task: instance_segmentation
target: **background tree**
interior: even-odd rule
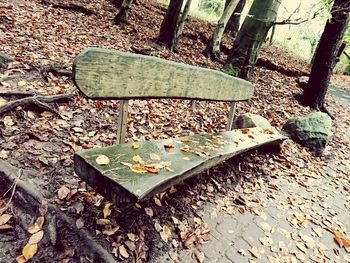
[[[234,44],[229,56],[229,59],[224,68],[225,72],[231,75],[238,76],[242,78],[249,79],[250,73],[257,60],[259,52],[269,30],[275,23],[278,9],[281,3],[281,0],[254,0],[254,1],[240,29],[234,42]]]
[[[120,25],[123,28],[125,28],[128,22],[128,13],[132,4],[133,0],[124,0],[122,3],[121,7],[119,11],[114,20],[114,21],[116,25]]]
[[[162,44],[163,44],[172,51],[175,48],[176,44],[176,35],[177,27],[181,10],[183,3],[184,0],[171,0],[165,16],[161,25],[161,26],[157,40],[157,43]]]
[[[243,10],[246,3],[246,0],[240,0],[237,5],[232,14],[225,28],[225,33],[234,37],[236,37],[237,34],[239,30],[240,22],[241,15]]]
[[[231,0],[225,8],[222,15],[219,20],[211,38],[205,51],[204,52],[205,55],[219,61],[220,45],[221,41],[226,25],[228,21],[239,1],[240,0]]]
[[[302,95],[299,99],[303,104],[309,106],[314,109],[326,112],[328,112],[324,105],[325,96],[327,91],[332,71],[335,65],[337,54],[340,46],[349,20],[350,4],[349,0],[334,0],[331,12],[331,17],[326,24],[318,45],[315,55],[308,84]]]
[[[177,27],[176,34],[176,38],[177,38],[182,34],[185,22],[187,18],[190,8],[192,1],[193,0],[187,0],[184,8],[181,14]]]

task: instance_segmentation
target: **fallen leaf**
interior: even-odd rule
[[[152,198],[154,199],[154,202],[157,206],[161,207],[162,205],[160,199],[156,197]]]
[[[144,208],[145,212],[148,216],[153,217],[154,214],[152,208],[151,207],[148,207]]]
[[[338,230],[334,229],[332,229],[332,232],[334,236],[335,241],[337,242],[340,247],[350,248],[350,239],[343,234],[343,233]]]
[[[0,226],[0,231],[4,230],[8,230],[14,228],[12,226],[8,224],[5,224]]]
[[[146,168],[143,166],[136,164],[137,165],[133,165],[129,168],[134,172],[136,173],[140,173],[142,174],[147,172]]]
[[[58,198],[61,200],[65,199],[68,195],[70,193],[70,189],[64,185],[58,190]]]
[[[154,160],[160,161],[161,159],[159,155],[154,153],[150,153],[150,157],[153,161]]]
[[[133,157],[132,159],[134,159],[132,160],[141,164],[144,164],[144,162],[142,158],[138,155],[134,156]]]
[[[106,225],[111,224],[110,220],[108,219],[106,219],[102,218],[104,219],[100,218],[102,219],[97,219],[96,224],[99,225]]]
[[[199,263],[203,263],[204,261],[204,257],[205,259],[204,253],[200,251],[197,249],[196,248],[193,252],[193,253],[192,257]]]
[[[132,233],[128,233],[127,235],[129,239],[129,240],[133,241],[137,241],[138,240],[138,236]]]
[[[27,262],[27,261],[23,255],[21,255],[17,257],[16,260],[17,263],[23,263]]]
[[[4,214],[0,216],[0,226],[6,224],[12,217],[12,215],[8,214]]]
[[[134,142],[132,145],[132,149],[138,149],[140,146],[136,143]]]
[[[106,218],[110,215],[112,211],[111,212],[110,206],[111,208],[111,203],[108,203],[104,206],[103,211],[103,217]]]
[[[259,258],[261,257],[261,255],[259,251],[256,247],[252,247],[249,251],[254,257]]]
[[[36,254],[38,249],[38,245],[36,244],[26,244],[22,251],[22,254],[25,259],[28,260],[32,259],[35,254]]]
[[[129,258],[129,255],[124,245],[120,245],[118,251],[119,249],[119,254],[124,258]]]
[[[8,156],[9,152],[5,150],[1,150],[0,153],[0,159],[6,159],[10,156],[9,155]]]
[[[163,229],[162,228],[160,224],[158,224],[160,223],[156,221],[154,225],[156,231],[159,232]]]
[[[76,220],[76,226],[79,230],[80,229],[84,226],[84,220],[81,216],[80,218]]]
[[[41,230],[44,223],[44,217],[42,216],[40,217],[38,217],[36,221],[33,225],[28,228],[28,232],[31,234],[35,234],[37,232]]]
[[[96,163],[102,166],[108,165],[110,162],[109,158],[105,155],[99,155],[96,159]]]
[[[243,249],[239,249],[238,251],[242,256],[246,256],[247,254],[245,250]]]
[[[171,231],[169,227],[165,225],[164,225],[161,232],[160,231],[160,235],[161,237],[164,242],[168,242],[168,241],[171,236]]]
[[[105,235],[110,236],[114,234],[118,231],[120,227],[119,226],[113,227],[110,225],[106,225],[104,230],[101,232]]]
[[[131,167],[133,165],[131,163],[123,162],[120,163],[126,166]]]
[[[44,234],[44,232],[45,231],[41,230],[40,231],[36,233],[31,236],[28,242],[28,244],[35,244],[39,243],[42,239]]]
[[[3,118],[3,122],[5,126],[13,126],[15,124],[12,118],[10,117],[12,116],[6,116]]]

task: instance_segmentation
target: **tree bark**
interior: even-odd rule
[[[276,20],[278,9],[281,3],[281,0],[254,0],[249,12],[243,23],[241,28],[238,33],[226,64],[223,70],[228,74],[246,79],[250,79],[250,74],[257,60],[262,44],[264,41],[269,30]]]
[[[184,0],[171,0],[166,14],[164,19],[161,25],[160,31],[157,39],[157,43],[159,44],[163,44],[164,45],[171,50],[175,50],[174,49],[176,45],[176,34],[177,26],[181,10],[183,3]]]
[[[192,1],[193,0],[187,0],[184,8],[180,18],[178,24],[176,32],[176,38],[177,38],[182,34],[185,22],[187,18],[190,8]]]
[[[237,5],[239,1],[240,0],[231,0],[228,4],[224,10],[222,15],[219,20],[217,25],[212,36],[208,45],[204,53],[207,57],[211,57],[212,59],[219,60],[220,50],[220,45],[223,34],[227,23],[229,19]]]
[[[232,36],[232,37],[236,37],[239,30],[241,14],[243,10],[246,3],[246,0],[240,0],[232,14],[229,20],[225,29],[225,33]]]
[[[331,12],[332,17],[326,24],[318,45],[315,55],[307,88],[299,99],[302,104],[309,106],[314,109],[326,112],[328,113],[324,105],[325,95],[326,95],[332,71],[335,65],[337,55],[347,26],[349,21],[350,3],[348,0],[334,0]]]
[[[120,26],[120,27],[124,29],[126,26],[128,22],[128,14],[133,1],[134,0],[124,0],[122,4],[121,8],[119,12],[116,16],[114,20],[115,24]]]

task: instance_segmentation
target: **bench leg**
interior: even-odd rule
[[[231,131],[232,129],[233,120],[234,120],[236,112],[236,107],[237,103],[236,102],[232,102],[231,105],[229,114],[227,123],[226,128],[227,131]]]
[[[127,130],[127,126],[128,110],[128,100],[120,100],[120,108],[118,121],[116,145],[117,144],[125,143],[126,134]]]

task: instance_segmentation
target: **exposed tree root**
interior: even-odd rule
[[[33,92],[31,91],[20,91],[4,90],[0,90],[0,97],[21,97],[36,96],[41,95],[43,94]]]
[[[51,65],[46,67],[45,67],[40,70],[41,73],[43,77],[48,81],[49,73],[51,73],[56,76],[65,76],[71,78],[72,78],[72,72],[73,71],[62,68],[56,67]]]
[[[69,10],[82,13],[88,15],[99,15],[94,11],[89,9],[83,6],[71,3],[67,4],[65,3],[61,3],[57,4],[49,1],[47,0],[41,0],[41,3],[45,5],[49,5],[54,8],[58,8],[62,9]]]
[[[65,224],[69,229],[79,236],[80,244],[82,246],[87,246],[90,252],[92,252],[105,262],[110,263],[114,263],[118,261],[105,249],[98,243],[94,239],[86,229],[78,229],[76,225],[75,220],[65,214],[56,206],[49,202],[52,196],[44,190],[40,189],[29,181],[24,181],[23,178],[19,178],[20,170],[3,161],[0,161],[0,180],[2,188],[10,188],[16,185],[16,191],[14,191],[12,196],[15,202],[28,211],[33,215],[34,210],[35,215],[42,204],[48,203],[48,210],[45,216],[45,222],[47,222],[45,231],[49,236],[50,242],[54,245],[57,240],[57,225],[56,221],[59,220]],[[24,175],[29,171],[24,171]]]
[[[287,69],[281,66],[277,65],[272,62],[268,60],[259,58],[257,61],[256,66],[259,67],[263,67],[270,70],[277,71],[282,74],[287,76],[294,77],[308,76],[309,74],[309,73],[298,70],[291,69]]]
[[[51,95],[49,96],[37,95],[33,96],[24,98],[9,102],[6,104],[0,107],[0,115],[5,113],[19,106],[25,107],[26,106],[36,106],[39,108],[52,112],[56,113],[56,111],[50,106],[46,103],[48,103],[71,100],[73,98],[73,94],[59,94],[55,95]]]

